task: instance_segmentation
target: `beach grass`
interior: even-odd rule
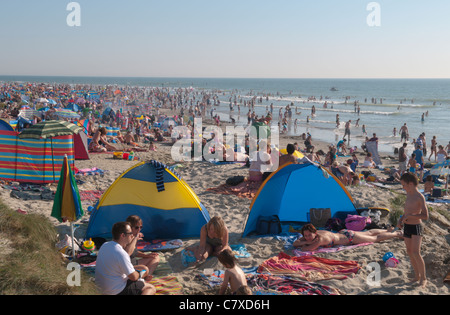
[[[70,286],[66,283],[71,270],[66,269],[67,264],[55,246],[57,239],[57,233],[49,219],[42,215],[30,214],[25,215],[12,210],[0,200],[0,234],[3,239],[8,238],[7,250],[3,249],[0,258],[0,294],[11,295],[73,295],[98,294],[93,282],[89,281],[88,276],[81,271],[81,286]]]
[[[404,206],[406,199],[406,195],[402,194],[395,194],[397,195],[393,198],[389,200],[391,207],[389,217],[389,223],[393,226],[397,226],[398,221],[403,214],[404,212]]]

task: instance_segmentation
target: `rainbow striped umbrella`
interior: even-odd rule
[[[54,200],[51,216],[57,219],[61,222],[65,222],[69,221],[71,226],[72,249],[74,249],[74,237],[73,222],[77,221],[84,215],[84,211],[83,211],[79,193],[75,178],[69,164],[67,155],[65,155],[63,165],[62,167],[57,189]],[[74,258],[75,256],[75,250],[72,251]]]

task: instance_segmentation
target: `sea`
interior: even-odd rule
[[[410,140],[418,138],[421,133],[425,133],[428,148],[432,137],[436,136],[437,143],[445,146],[450,143],[450,79],[263,79],[229,78],[180,78],[82,77],[30,76],[0,76],[0,82],[33,82],[98,85],[106,85],[150,87],[162,87],[167,89],[188,88],[194,91],[210,91],[220,98],[220,105],[215,107],[215,113],[224,121],[234,120],[237,125],[246,126],[249,108],[244,106],[244,102],[256,97],[254,109],[256,115],[261,116],[272,110],[273,124],[276,128],[280,114],[284,115],[287,105],[291,108],[290,122],[287,126],[287,135],[294,136],[310,133],[313,141],[318,140],[334,144],[344,137],[345,123],[350,120],[351,132],[350,137],[346,137],[350,147],[360,147],[367,137],[371,138],[375,132],[379,140],[379,152],[393,154],[394,150],[402,145],[398,130],[406,123],[409,130]],[[339,127],[335,121],[339,114]],[[364,125],[366,134],[362,133]]]

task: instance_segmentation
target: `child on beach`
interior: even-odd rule
[[[157,149],[153,142],[154,141],[150,141],[149,148],[150,151],[157,151]]]
[[[426,181],[424,185],[424,193],[429,193],[430,195],[434,187],[434,180],[432,176],[430,175],[429,174],[426,178]]]
[[[408,162],[408,169],[410,173],[415,173],[418,166],[417,164],[416,157],[415,153],[412,153],[411,157]]]
[[[404,214],[398,222],[398,227],[403,228],[404,234],[403,234],[406,247],[415,275],[413,282],[418,282],[424,288],[427,283],[426,270],[424,261],[421,255],[421,246],[423,234],[422,220],[428,220],[429,216],[424,196],[418,191],[418,177],[410,173],[404,173],[400,180],[404,190],[405,190],[407,195],[405,203]]]
[[[226,268],[224,276],[224,279],[219,291],[219,295],[225,294],[229,283],[232,295],[236,295],[241,294],[249,290],[243,290],[247,285],[246,277],[244,273],[241,268],[237,264],[236,259],[231,250],[232,249],[225,249],[218,255],[218,259],[223,265]]]

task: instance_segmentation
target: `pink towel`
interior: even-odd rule
[[[280,254],[265,261],[259,266],[258,271],[259,273],[266,272],[273,274],[294,274],[299,277],[308,281],[314,281],[328,279],[346,279],[348,275],[355,274],[359,271],[360,267],[357,261],[342,261],[312,256],[292,257],[284,253],[280,253]]]

